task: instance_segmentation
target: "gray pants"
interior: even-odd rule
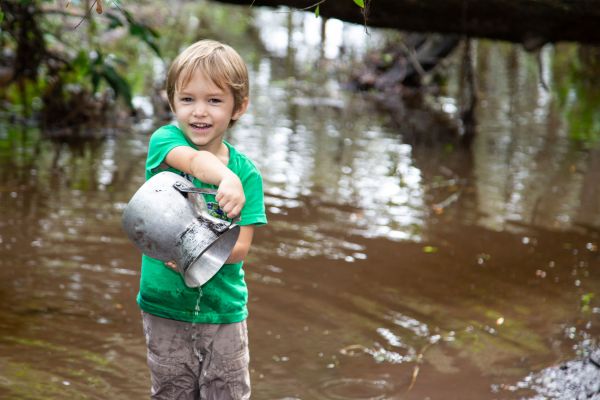
[[[189,400],[241,400],[250,398],[250,388],[248,338],[246,321],[230,324],[195,324],[162,318],[143,312],[142,317],[148,352],[148,365],[150,370],[152,384],[151,399],[172,400],[176,399]]]

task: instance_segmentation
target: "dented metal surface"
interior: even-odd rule
[[[192,183],[174,173],[166,171],[158,174],[146,181],[133,196],[123,212],[122,225],[129,238],[145,255],[164,261],[175,261],[188,287],[200,287],[216,274],[230,255],[239,235],[240,227],[233,222],[224,221],[209,214],[207,205],[202,194],[214,194],[216,190],[195,188]]]

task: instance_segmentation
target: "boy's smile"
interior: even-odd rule
[[[221,148],[223,136],[230,124],[231,120],[237,120],[246,109],[247,103],[242,104],[239,110],[234,112],[234,98],[230,88],[220,89],[212,80],[208,79],[204,73],[197,71],[192,76],[190,80],[186,85],[175,92],[174,101],[174,108],[175,116],[180,127],[188,139],[200,149],[217,154]]]

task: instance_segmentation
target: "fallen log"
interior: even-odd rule
[[[344,21],[362,24],[366,22],[369,27],[381,27],[414,32],[458,34],[473,37],[487,38],[522,43],[528,49],[535,49],[548,42],[569,41],[596,44],[600,44],[600,0],[409,0],[367,0],[366,17],[352,0],[325,0],[319,4],[320,15],[327,18],[336,18]],[[246,5],[275,7],[284,6],[299,9],[314,9],[318,1],[314,0],[216,0],[221,2]]]

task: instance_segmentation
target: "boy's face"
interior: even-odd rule
[[[222,139],[232,119],[237,120],[245,111],[247,107],[247,101],[243,103],[238,111],[234,112],[234,98],[230,89],[221,89],[211,80],[206,77],[204,73],[197,71],[185,86],[174,92],[174,113],[180,127],[188,139],[202,150],[206,150],[215,153],[221,148]]]

